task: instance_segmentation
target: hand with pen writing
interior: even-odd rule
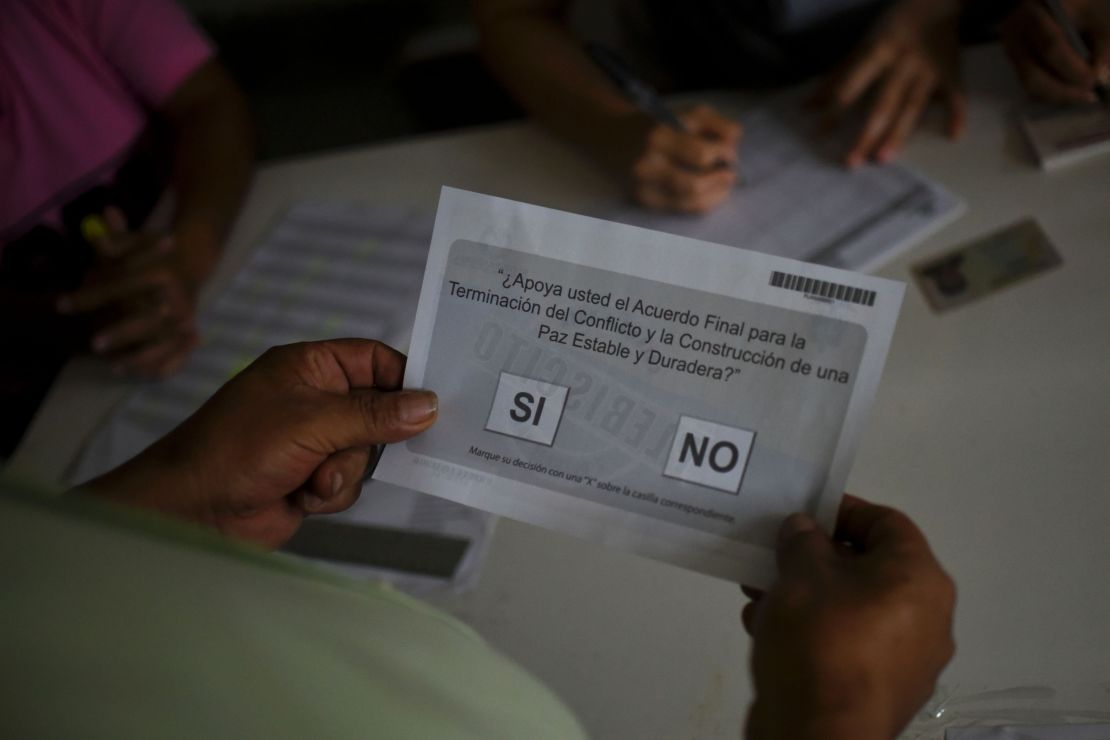
[[[1032,96],[1053,103],[1094,103],[1099,100],[1094,88],[1110,85],[1110,4],[1100,0],[1060,0],[1058,9],[1066,15],[1071,28],[1064,28],[1041,0],[1023,0],[1000,25],[1003,44],[1024,85]],[[1070,33],[1078,34],[1078,38],[1069,40]]]
[[[105,210],[103,221],[84,235],[97,252],[97,260],[79,289],[58,297],[55,309],[64,316],[83,316],[96,327],[89,338],[89,349],[108,360],[117,371],[156,377],[166,376],[179,368],[198,341],[195,323],[196,300],[202,276],[194,266],[199,255],[217,252],[218,246],[207,243],[201,232],[179,229],[166,235],[130,230],[120,209],[110,207]]]
[[[752,637],[752,669],[756,696],[749,714],[746,738],[753,740],[893,740],[930,696],[941,671],[953,655],[952,620],[956,592],[953,584],[936,560],[920,530],[901,512],[845,495],[834,536],[830,537],[810,517],[796,513],[781,526],[778,545],[779,579],[766,593],[744,588],[753,601],[743,609],[743,624]]]
[[[894,4],[872,29],[865,40],[839,69],[828,77],[819,88],[813,102],[825,111],[826,122],[832,125],[857,106],[864,110],[864,121],[845,154],[844,162],[854,168],[868,161],[887,162],[897,154],[918,124],[931,100],[940,99],[946,109],[945,133],[950,138],[957,138],[964,128],[966,102],[960,79],[958,23],[961,5],[955,0],[903,0]]]
[[[679,115],[683,130],[661,123],[653,123],[647,128],[642,149],[632,165],[632,192],[640,203],[654,209],[684,213],[705,213],[720,205],[729,195],[737,180],[736,166],[739,155],[738,149],[742,133],[740,124],[725,117],[709,106],[701,105]]]

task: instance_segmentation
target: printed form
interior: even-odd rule
[[[720,577],[766,587],[774,577],[774,540],[780,521],[794,511],[808,511],[831,530],[866,414],[877,387],[903,296],[901,283],[444,187],[438,211],[410,348],[405,385],[433,389],[440,395],[438,423],[417,438],[386,448],[374,478]]]

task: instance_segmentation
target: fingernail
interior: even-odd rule
[[[70,313],[74,307],[74,303],[73,299],[67,296],[68,297],[62,297],[58,299],[55,306],[57,311],[64,314]]]
[[[399,416],[403,422],[411,424],[423,422],[435,415],[438,408],[438,399],[435,393],[428,391],[403,391],[398,399],[399,407]]]
[[[883,147],[878,153],[877,160],[882,163],[886,163],[892,159],[895,153],[894,149],[890,147]]]
[[[343,477],[341,473],[337,472],[333,474],[331,482],[331,493],[332,497],[338,496],[343,486]]]
[[[302,497],[302,505],[305,510],[310,512],[317,511],[324,506],[325,502],[322,498],[314,494],[305,492]]]
[[[780,527],[779,536],[779,542],[784,543],[792,539],[797,536],[819,529],[817,522],[813,518],[806,514],[802,513],[795,513],[786,518]]]

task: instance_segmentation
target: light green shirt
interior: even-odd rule
[[[251,738],[576,739],[585,737],[580,725],[552,693],[456,620],[383,585],[354,582],[279,555],[259,552],[195,529],[68,495],[60,502],[16,491],[7,483],[0,498],[0,736],[58,738]]]

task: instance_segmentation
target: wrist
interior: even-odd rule
[[[880,705],[872,706],[861,705],[857,708],[815,713],[788,701],[785,706],[771,707],[757,699],[750,709],[745,740],[893,740],[897,733],[884,718]]]
[[[868,667],[868,662],[854,664],[850,658],[828,656],[833,659],[807,665],[798,665],[779,674],[777,680],[769,680],[766,675],[755,674],[756,694],[750,713],[749,730],[760,731],[749,735],[748,740],[891,740],[899,734],[905,721],[896,696],[890,694],[891,681],[881,673]]]

